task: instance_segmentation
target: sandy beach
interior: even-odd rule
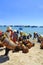
[[[0,65],[43,65],[43,0],[0,0]]]
[[[30,49],[29,48],[29,52],[25,54],[23,53],[22,52],[22,51],[17,52],[13,53],[11,52],[13,51],[10,51],[8,56],[10,57],[5,57],[1,56],[2,55],[4,54],[5,50],[0,50],[0,60],[0,65],[43,65],[43,50],[41,49],[40,48],[40,43],[35,42],[35,46]]]

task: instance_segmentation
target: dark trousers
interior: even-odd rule
[[[7,48],[5,50],[5,55],[8,55],[9,51],[11,50]]]

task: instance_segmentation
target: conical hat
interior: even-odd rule
[[[8,28],[7,26],[7,30],[11,30],[13,29],[9,26]]]

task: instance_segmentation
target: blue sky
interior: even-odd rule
[[[43,0],[0,0],[0,25],[39,25],[37,26],[43,25]]]

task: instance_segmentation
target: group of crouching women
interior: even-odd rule
[[[13,52],[22,50],[23,53],[28,53],[30,48],[34,46],[35,44],[29,41],[29,38],[33,37],[31,36],[33,35],[29,34],[28,35],[22,31],[19,32],[18,30],[14,30],[14,31],[10,28],[12,27],[7,27],[7,28],[6,32],[4,32],[0,31],[0,47],[4,47],[5,45],[5,54],[4,54],[6,57],[11,49],[12,51]],[[36,38],[37,37],[39,42],[42,40],[41,37],[39,38],[37,33],[34,33],[34,38]],[[41,42],[42,43],[40,47],[42,47],[43,49],[43,43]]]

